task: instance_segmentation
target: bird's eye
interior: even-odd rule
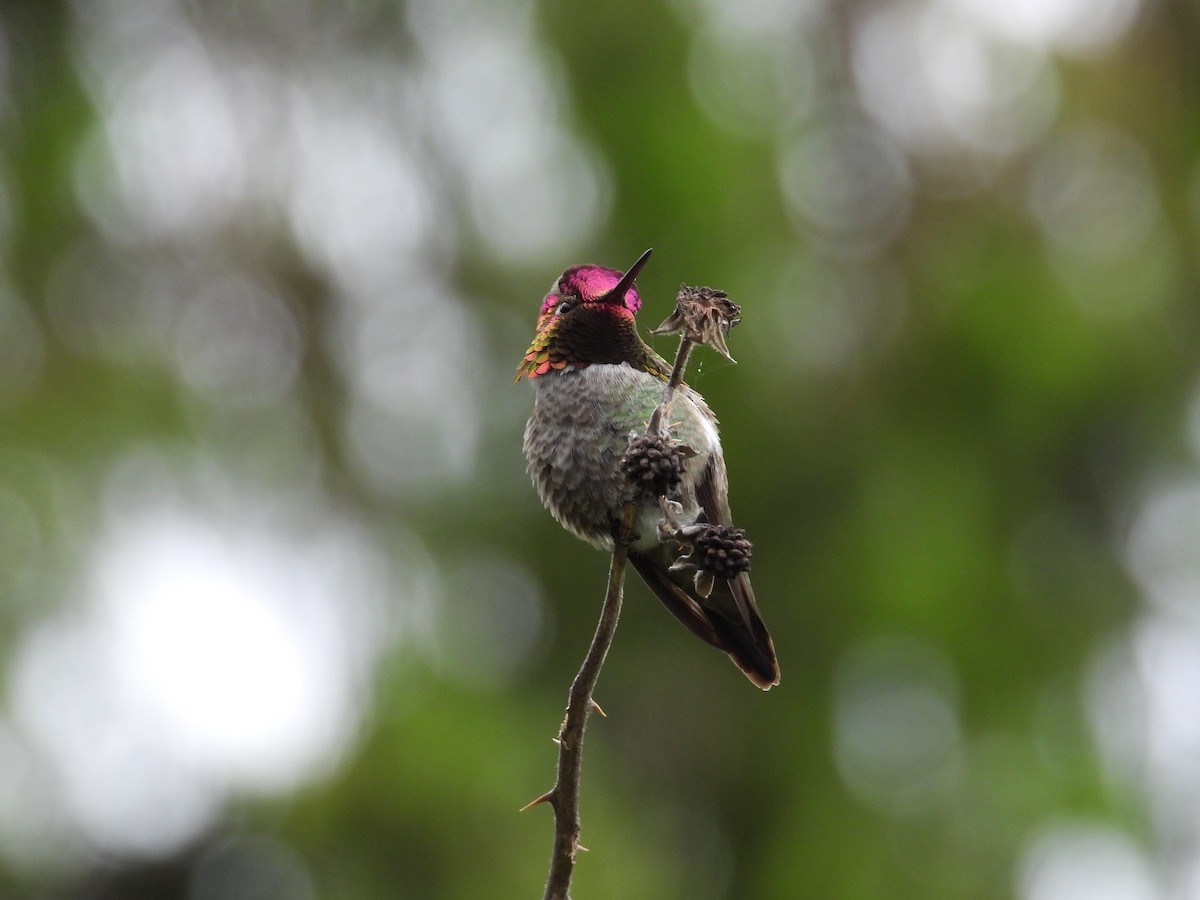
[[[574,304],[570,301],[565,299],[559,302],[555,309],[555,315],[562,315],[568,312],[572,309]]]

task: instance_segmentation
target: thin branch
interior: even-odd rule
[[[556,784],[547,796],[555,811],[556,828],[550,869],[543,900],[567,900],[580,833],[579,798],[584,736],[588,718],[595,705],[592,694],[617,627],[623,600],[623,585],[628,553],[628,546],[637,506],[630,502],[625,506],[609,570],[607,590],[598,625],[582,665],[571,686],[567,714],[558,736],[559,750]]]
[[[667,416],[675,391],[682,382],[690,355],[695,343],[686,337],[682,337],[678,348],[672,371],[665,388],[663,399],[652,415],[647,431],[648,434],[663,434],[667,431],[662,422]]]

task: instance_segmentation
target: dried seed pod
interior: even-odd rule
[[[710,526],[695,537],[695,554],[697,568],[719,578],[728,580],[743,572],[749,571],[752,554],[752,545],[743,529],[731,526]]]
[[[695,287],[683,284],[678,292],[675,311],[661,324],[651,332],[656,335],[679,334],[689,341],[710,345],[730,362],[734,361],[729,353],[725,337],[741,320],[741,307],[729,299],[726,292],[708,287]]]
[[[640,499],[653,499],[668,495],[680,484],[689,454],[688,450],[681,444],[661,435],[650,434],[638,437],[632,440],[622,462],[622,469],[626,478],[634,485]]]

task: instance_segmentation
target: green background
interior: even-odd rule
[[[688,376],[721,418],[735,517],[754,541],[754,584],[784,672],[781,686],[764,695],[672,621],[636,579],[596,695],[609,717],[591,722],[585,762],[576,898],[1160,898],[1200,895],[1200,339],[1200,7],[1184,0],[991,6],[966,0],[878,3],[450,3],[110,0],[0,7],[0,896],[115,898],[540,897],[553,832],[549,809],[516,810],[551,785],[562,705],[599,613],[608,559],[562,531],[539,506],[519,450],[531,389],[510,383],[548,284],[569,264],[627,266],[648,246],[656,253],[640,277],[645,331],[666,317],[680,282],[721,287],[744,308],[727,363],[701,348]]]

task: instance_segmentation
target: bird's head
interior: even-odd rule
[[[520,364],[514,382],[525,376],[532,378],[554,371],[585,367],[593,363],[616,363],[630,361],[637,348],[631,343],[644,347],[634,325],[634,316],[643,302],[633,282],[653,251],[648,249],[626,272],[596,265],[577,265],[565,270],[542,301],[534,338]]]

